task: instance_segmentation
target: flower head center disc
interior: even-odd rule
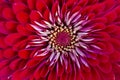
[[[75,38],[75,34],[73,32],[72,28],[69,28],[65,26],[63,27],[57,27],[53,30],[51,32],[50,36],[49,40],[50,38],[50,43],[54,49],[56,49],[58,51],[64,51],[62,50],[66,51],[70,51],[71,48],[74,48]]]
[[[71,35],[68,33],[64,31],[60,32],[58,32],[56,36],[55,40],[58,45],[66,47],[66,46],[70,45],[71,39]]]

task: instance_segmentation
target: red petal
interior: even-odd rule
[[[40,65],[35,71],[33,75],[34,76],[36,80],[38,80],[43,76],[40,76],[41,69]]]
[[[91,66],[96,66],[100,63],[99,62],[97,59],[87,58],[88,62]]]
[[[70,72],[68,78],[69,76],[69,80],[76,80],[77,73],[76,72],[76,67],[74,63],[73,64],[72,72]]]
[[[101,62],[98,67],[99,67],[99,68],[102,72],[107,73],[111,72],[112,68],[112,66],[110,62],[104,62],[106,63],[102,62]]]
[[[100,30],[98,29],[102,30],[105,29],[105,24],[101,23],[95,23],[93,26],[93,30]]]
[[[120,64],[117,64],[117,63],[113,65],[113,70],[115,74],[115,80],[119,80],[120,78]]]
[[[25,48],[28,42],[28,40],[24,39],[26,40],[23,40],[19,42],[18,42],[13,46],[13,50],[17,51]]]
[[[89,13],[93,10],[92,9],[91,10],[92,6],[87,6],[81,10],[81,14],[84,16],[89,14],[87,13]]]
[[[114,49],[119,51],[120,43],[120,41],[118,39],[112,38],[111,39],[112,44],[114,48]]]
[[[113,72],[108,72],[110,73],[102,73],[102,75],[101,80],[116,80],[115,75]]]
[[[32,70],[30,69],[26,69],[22,70],[20,74],[19,74],[21,78],[21,80],[26,79],[24,80],[29,80],[30,79],[30,75],[32,75]]]
[[[6,35],[5,42],[7,45],[11,46],[20,40],[22,37],[19,33],[12,33],[14,34],[9,34],[7,37]]]
[[[7,48],[8,47],[5,42],[4,39],[4,37],[0,37],[0,48]]]
[[[48,78],[48,80],[57,80],[57,76],[55,68],[54,69],[50,71]]]
[[[15,60],[11,62],[9,66],[11,70],[16,70],[18,68],[20,61],[20,59],[15,59]]]
[[[43,18],[47,21],[49,21],[49,19],[50,11],[47,9],[46,9],[43,16],[45,17]]]
[[[66,3],[67,6],[70,10],[73,6],[73,5],[77,3],[77,0],[68,0]]]
[[[30,9],[35,9],[35,5],[36,1],[34,0],[27,0],[28,5]]]
[[[4,60],[0,62],[0,70],[3,69],[7,64],[8,66],[9,61],[8,60]]]
[[[39,21],[41,18],[40,13],[39,15],[38,11],[34,10],[33,9],[30,15],[31,22],[32,21]]]
[[[49,72],[48,67],[46,64],[44,67],[42,67],[40,74],[41,77],[46,78],[48,73]]]
[[[66,15],[67,9],[67,8],[66,4],[63,4],[62,8],[61,9],[61,17],[63,21]]]
[[[26,36],[31,34],[30,30],[29,32],[27,28],[26,30],[26,27],[22,25],[18,25],[17,28],[17,30],[21,35]]]
[[[20,71],[15,71],[17,72],[14,72],[12,76],[12,80],[22,80],[20,76]]]
[[[120,52],[119,51],[115,51],[111,54],[110,55],[110,61],[115,62],[119,62],[120,60]]]
[[[106,18],[108,22],[109,23],[113,22],[117,17],[117,15],[115,11],[111,11],[105,15]]]
[[[17,16],[18,21],[21,23],[27,23],[29,21],[29,17],[28,13],[22,11],[22,12],[17,13],[16,18]]]
[[[96,3],[98,4],[94,4],[91,9],[93,10],[91,11],[97,15],[101,14],[104,10],[105,4],[103,3]]]
[[[9,49],[5,49],[3,55],[4,53],[4,57],[7,58],[11,58],[15,56],[15,51],[11,48],[7,48]]]
[[[10,66],[6,66],[0,70],[0,77],[6,76],[10,76],[9,75],[11,72],[10,68],[8,67]]]
[[[93,80],[90,78],[92,78],[91,74],[92,76],[91,72],[82,71],[82,74],[84,78],[84,80]]]
[[[93,5],[99,1],[97,0],[88,0],[88,4],[86,5],[92,5],[93,3]]]
[[[105,10],[111,9],[116,3],[115,2],[117,1],[113,0],[106,0],[105,3]]]
[[[110,24],[112,25],[108,25],[105,30],[105,31],[109,33],[113,33],[117,30],[117,26],[114,24]]]
[[[55,1],[55,2],[52,7],[52,14],[54,17],[57,11],[58,13],[58,4],[59,6],[58,1]]]
[[[93,69],[91,70],[92,76],[92,80],[101,80],[100,73],[96,70],[98,69]]]
[[[0,59],[3,59],[3,50],[0,50]]]
[[[26,67],[26,63],[27,61],[19,58],[20,60],[18,64],[17,69],[22,69]]]
[[[36,9],[40,11],[40,12],[42,15],[47,8],[45,7],[47,7],[43,0],[37,0],[36,3]]]
[[[35,33],[35,29],[33,27],[32,28],[30,24],[26,24],[26,29],[32,33]]]
[[[80,6],[76,6],[76,8],[75,6],[71,12],[72,14],[81,10],[81,7]]]
[[[97,58],[99,61],[100,62],[108,62],[109,58],[108,55],[100,54],[99,54]]]
[[[89,13],[88,16],[88,20],[94,19],[95,15],[94,13]]]
[[[5,2],[5,0],[0,0],[0,4]]]
[[[79,3],[79,5],[83,7],[84,6],[88,3],[88,0],[81,0]]]
[[[15,16],[11,8],[4,8],[3,13],[3,17],[10,20],[15,18]]]
[[[100,18],[96,18],[92,20],[93,23],[97,23],[102,22],[103,23],[107,23],[107,19],[104,17],[98,17]]]
[[[107,41],[110,40],[110,35],[106,32],[101,32],[103,31],[99,32],[95,34],[97,39],[103,40]]]
[[[117,6],[115,9],[116,12],[119,17],[120,11],[120,6]]]
[[[8,32],[5,26],[5,22],[0,21],[0,33],[4,34],[8,34]]]
[[[23,3],[22,2],[18,2],[13,4],[13,9],[14,13],[17,13],[21,11],[26,11],[27,10],[27,6]]]
[[[60,80],[68,80],[68,74],[64,72],[60,78]]]
[[[17,23],[14,21],[7,21],[5,27],[6,25],[6,29],[11,32],[15,32],[16,30]]]
[[[26,50],[20,50],[18,54],[20,58],[24,59],[28,59],[30,54],[30,51]]]
[[[82,69],[78,69],[77,72],[76,76],[76,80],[84,80],[81,70]]]
[[[59,62],[57,66],[58,66],[58,69],[57,76],[61,76],[62,77],[63,72],[64,74],[64,68]]]
[[[72,65],[69,59],[68,62],[67,73],[70,73],[72,69]],[[64,62],[64,64],[65,64],[65,63]]]
[[[28,67],[34,67],[38,65],[39,64],[39,60],[32,59],[28,61],[26,65]]]

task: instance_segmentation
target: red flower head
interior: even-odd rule
[[[120,0],[0,0],[0,80],[120,80],[120,23]]]

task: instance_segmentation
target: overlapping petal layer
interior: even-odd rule
[[[0,80],[119,80],[120,70],[120,14],[120,0],[0,0]]]

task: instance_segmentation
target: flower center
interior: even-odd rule
[[[58,32],[56,36],[55,40],[58,45],[66,47],[66,46],[70,45],[71,39],[71,38],[70,34],[64,31],[62,32]]]
[[[73,47],[74,49],[74,47],[76,36],[73,32],[73,31],[72,27],[69,27],[69,28],[65,26],[57,27],[59,26],[55,27],[55,29],[51,30],[51,35],[50,33],[49,40],[51,45],[55,50],[60,51],[64,51],[62,50],[66,51],[70,51]]]

